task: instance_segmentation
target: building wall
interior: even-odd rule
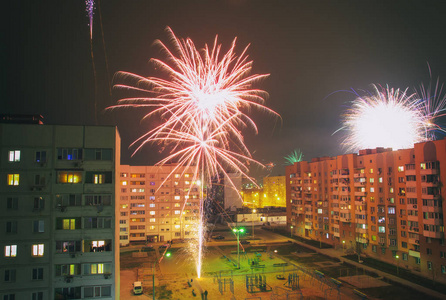
[[[120,240],[121,245],[126,245],[130,242],[164,242],[176,239],[193,238],[197,236],[197,223],[199,219],[199,211],[201,187],[194,179],[195,168],[188,168],[175,165],[151,166],[137,166],[121,165],[119,182]]]
[[[323,242],[343,249],[347,252],[355,252],[389,262],[414,271],[431,278],[446,281],[446,247],[444,241],[444,225],[443,221],[444,209],[442,202],[446,191],[442,184],[446,179],[446,139],[437,141],[415,144],[413,149],[396,150],[384,149],[363,150],[358,154],[352,154],[314,159],[310,162],[300,162],[286,168],[286,183],[288,227],[292,234]]]
[[[242,185],[242,175],[237,173],[230,173],[228,174],[224,174],[224,197],[225,207],[224,205],[225,210],[235,211],[238,208],[242,208],[243,204],[243,200],[240,193]]]
[[[119,298],[119,251],[115,243],[115,216],[114,203],[115,187],[114,183],[115,162],[120,159],[119,154],[120,137],[114,127],[0,124],[0,186],[0,248],[2,252],[0,259],[0,297],[14,295],[16,299],[32,299],[33,296],[44,299],[56,298],[60,295],[71,294],[79,298],[100,292],[104,300]]]
[[[274,176],[272,177],[267,177],[263,178],[263,194],[260,198],[260,207],[274,206],[275,207],[286,207],[286,182],[285,184],[286,176]]]

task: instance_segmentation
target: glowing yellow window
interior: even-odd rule
[[[180,174],[174,174],[176,175],[173,177],[178,178],[180,177]]]
[[[97,264],[91,264],[91,271],[90,269],[91,274],[97,274]]]
[[[127,181],[121,181],[121,185],[125,186],[129,183]]]
[[[179,229],[180,227],[180,225],[175,225],[175,229]]]
[[[98,274],[103,274],[104,272],[104,264],[98,264]]]
[[[105,182],[104,178],[105,180],[104,176],[105,178],[104,174],[94,174],[94,184],[102,184]]]
[[[19,185],[19,174],[8,174],[8,185],[12,185],[17,186]]]
[[[188,174],[183,175],[187,178],[191,175]]]
[[[69,273],[70,275],[74,275],[75,273],[75,265],[74,264],[70,264],[70,268]]]
[[[73,230],[77,229],[75,227],[75,219],[63,219],[63,229],[66,230]]]

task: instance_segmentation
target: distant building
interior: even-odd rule
[[[335,157],[314,158],[311,162],[302,161],[286,167],[287,205],[288,228],[292,234],[306,238],[316,240],[342,248],[347,252],[355,252],[394,264],[432,278],[446,282],[446,249],[444,235],[444,213],[443,199],[446,192],[444,185],[446,181],[446,139],[437,141],[415,144],[413,149],[395,150],[379,148],[371,150],[363,150],[356,154],[348,154]]]
[[[146,243],[171,241],[171,240],[197,237],[197,226],[199,218],[199,208],[201,187],[198,183],[193,181],[194,168],[179,167],[173,164],[160,166],[137,166],[121,165],[119,177],[119,217],[120,245],[126,245],[132,242],[142,242]]]
[[[0,126],[0,250],[0,299],[80,299],[87,298],[118,299],[120,282],[119,267],[119,243],[116,230],[118,228],[115,207],[115,185],[119,171],[120,147],[120,137],[115,127],[89,126],[70,126],[14,124],[16,122],[3,122]]]
[[[286,176],[275,176],[271,177],[263,177],[263,194],[260,198],[260,207],[286,207]]]

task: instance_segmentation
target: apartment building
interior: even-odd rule
[[[0,299],[29,299],[33,300],[52,299],[82,299],[86,298],[119,299],[119,242],[115,228],[119,228],[116,223],[115,196],[116,175],[119,175],[120,137],[115,127],[91,126],[74,126],[15,124],[0,124],[0,252]]]
[[[263,177],[263,194],[260,198],[260,207],[269,207],[267,206],[276,207],[286,207],[286,176],[273,176],[269,177]]]
[[[349,154],[332,157],[315,158],[310,162],[302,161],[286,167],[287,225],[292,234],[330,244],[347,252],[355,252],[388,262],[438,280],[446,281],[446,245],[444,239],[444,208],[442,204],[446,191],[443,185],[446,181],[446,139],[436,141],[416,144],[414,148],[394,151],[381,148],[360,151],[359,154]]]
[[[197,224],[199,219],[201,186],[194,178],[195,167],[185,167],[172,164],[160,166],[137,166],[121,165],[119,177],[119,216],[120,244],[124,246],[132,242],[142,242],[146,243],[172,241],[170,240],[193,238],[197,236]]]

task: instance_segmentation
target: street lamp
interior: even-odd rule
[[[237,238],[237,249],[238,265],[238,269],[240,269],[240,257],[239,248],[240,244],[239,237],[240,233],[244,233],[244,228],[233,228],[233,232],[236,234]]]
[[[399,276],[399,257],[397,254],[395,257],[397,261],[397,276]]]
[[[292,239],[292,232],[294,227],[292,224],[290,227],[290,236]]]
[[[345,240],[342,241],[343,245],[343,253],[345,256]]]

